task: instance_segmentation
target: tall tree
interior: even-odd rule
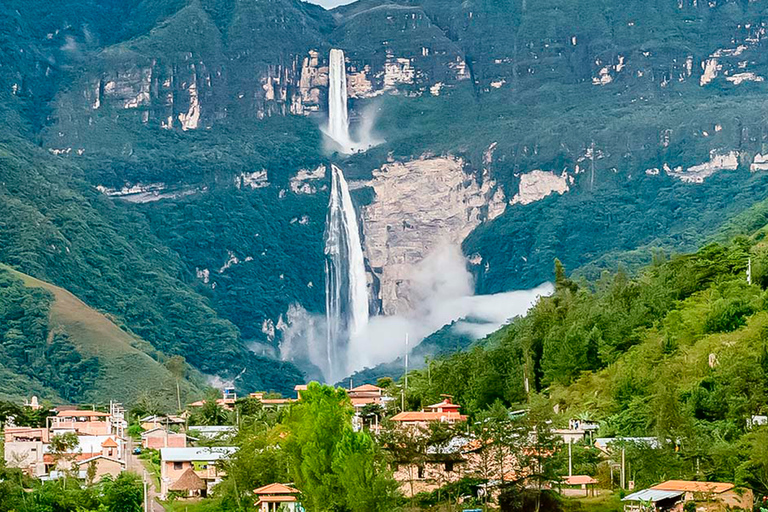
[[[311,382],[299,402],[295,403],[289,411],[284,423],[289,431],[282,444],[288,458],[290,474],[302,494],[303,504],[310,512],[332,511],[343,511],[358,512],[391,510],[396,486],[387,467],[383,455],[375,446],[368,434],[352,430],[353,409],[345,391]]]

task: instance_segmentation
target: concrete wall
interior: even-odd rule
[[[104,476],[109,475],[115,478],[123,471],[123,465],[115,461],[103,458],[99,458],[89,463],[85,463],[80,465],[79,469],[83,471],[87,471],[89,464],[93,463],[96,464],[96,475],[94,481],[99,482]]]
[[[40,476],[45,474],[45,467],[43,461],[43,443],[39,441],[24,442],[19,441],[15,442],[8,442],[4,443],[4,456],[6,463],[9,467],[19,468],[26,471],[34,476]]]
[[[160,432],[154,433],[154,432],[147,435],[142,438],[142,445],[144,448],[157,449],[168,447],[185,447],[187,446],[185,434],[181,434]]]

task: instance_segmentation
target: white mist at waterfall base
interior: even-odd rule
[[[541,297],[550,295],[555,290],[549,282],[532,289],[513,291],[491,295],[474,295],[473,277],[467,269],[467,262],[459,247],[446,244],[434,250],[423,260],[413,266],[410,275],[414,289],[420,290],[419,296],[413,298],[411,311],[400,315],[371,317],[365,329],[357,336],[352,337],[348,347],[346,372],[323,375],[327,382],[334,383],[358,370],[394,360],[403,355],[405,348],[405,334],[409,334],[411,350],[426,337],[451,322],[471,317],[471,322],[458,321],[453,328],[478,339],[498,329],[514,317],[524,315]],[[293,305],[289,311],[281,345],[281,357],[288,360],[307,359],[322,368],[320,357],[323,352],[321,345],[325,343],[325,318],[305,311],[301,306]]]
[[[338,151],[344,154],[351,154],[365,151],[381,143],[372,133],[378,107],[373,103],[363,110],[354,141],[350,134],[350,121],[349,116],[345,56],[343,50],[333,49],[330,51],[329,64],[328,115],[328,124],[321,129],[327,137],[325,148],[328,152]]]

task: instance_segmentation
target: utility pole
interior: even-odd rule
[[[594,187],[595,167],[595,144],[594,139],[591,144],[591,169],[590,188],[590,192],[593,191]]]
[[[626,478],[625,467],[625,450],[626,449],[622,448],[621,457],[621,474],[620,472],[621,488],[625,489]]]
[[[573,476],[572,469],[572,443],[569,439],[568,446],[568,463],[569,477]]]
[[[405,362],[404,360],[405,366],[405,388],[407,392],[408,384],[408,363],[409,341],[409,336],[407,332],[405,335]]]
[[[148,507],[149,503],[148,496],[148,485],[146,477],[146,471],[144,472],[143,487],[144,493],[143,508],[144,512],[149,512],[149,508]]]

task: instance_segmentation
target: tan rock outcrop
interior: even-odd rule
[[[410,282],[414,266],[435,248],[444,243],[459,244],[481,223],[503,213],[506,203],[504,192],[485,172],[479,179],[467,169],[463,160],[449,156],[386,164],[374,173],[374,178],[368,183],[375,191],[375,201],[363,209],[363,226],[366,255],[375,276],[379,281],[379,296],[383,314],[403,313],[411,309],[414,294]]]

